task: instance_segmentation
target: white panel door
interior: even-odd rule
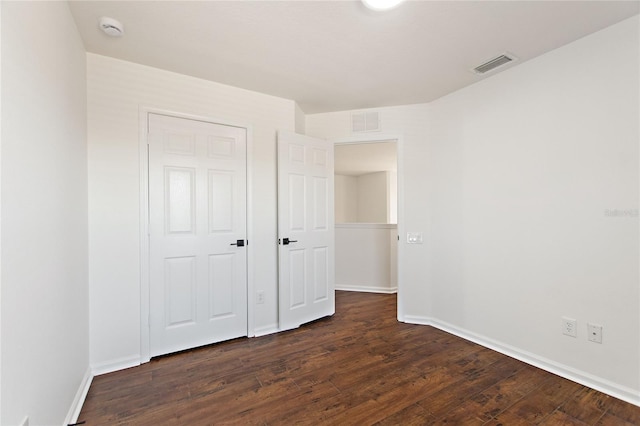
[[[156,114],[148,114],[149,171],[150,311],[150,355],[155,356],[247,335],[247,259],[245,242],[246,234],[246,129]]]
[[[296,328],[302,324],[322,317],[331,315],[335,312],[334,251],[334,157],[333,144],[328,142],[292,133],[278,132],[278,208],[279,264],[279,318],[281,330]]]

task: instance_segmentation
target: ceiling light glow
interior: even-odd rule
[[[375,11],[382,11],[389,10],[397,6],[405,0],[362,0],[363,4],[368,8]]]

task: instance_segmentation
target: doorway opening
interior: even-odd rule
[[[400,159],[401,138],[397,136],[369,135],[360,138],[335,141],[335,207],[336,277],[335,284],[336,290],[341,290],[380,293],[398,293],[398,302],[397,309],[398,319],[402,321],[401,302],[401,268],[399,263],[402,248],[399,244],[400,229],[402,225],[402,179]]]

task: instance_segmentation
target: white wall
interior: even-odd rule
[[[361,175],[357,177],[357,221],[363,223],[387,223],[388,198],[387,195],[387,172],[375,172]]]
[[[421,104],[375,109],[381,113],[383,133],[401,137],[398,147],[399,160],[402,164],[403,175],[397,177],[400,182],[403,178],[405,195],[403,208],[404,216],[398,218],[398,231],[401,241],[405,241],[405,232],[426,232],[429,221],[426,213],[428,201],[425,195],[424,166],[428,154],[427,135],[429,105]],[[430,303],[429,290],[427,274],[429,270],[425,245],[405,245],[402,258],[398,259],[398,266],[401,272],[398,285],[402,292],[399,296],[401,307],[400,315],[404,314],[417,315],[424,314],[425,305]],[[331,139],[352,139],[355,135],[351,134],[351,111],[338,112],[306,115],[306,128],[308,136]],[[361,134],[357,136],[367,137]]]
[[[434,303],[431,315],[444,322],[609,381],[623,389],[640,390],[640,334],[638,217],[606,217],[606,209],[638,209],[639,69],[638,21],[637,17],[576,42],[432,103],[430,141],[432,152],[427,164],[427,179],[433,182],[428,197],[431,202],[431,279]],[[564,315],[578,319],[578,340],[559,334],[560,317]],[[586,340],[586,321],[604,325],[604,344],[592,344]]]
[[[355,176],[335,174],[335,223],[397,223],[397,174],[394,172],[382,171]]]
[[[390,230],[388,234],[389,243],[389,257],[390,261],[389,272],[389,287],[393,289],[397,292],[398,282],[398,247],[399,241],[398,237],[397,224],[390,224],[394,225]]]
[[[335,250],[336,256],[335,273],[336,277],[335,282],[336,289],[343,290],[388,293],[393,293],[397,291],[397,242],[396,238],[397,232],[396,225],[386,224],[358,223],[351,223],[347,224],[335,224]]]
[[[2,418],[2,385],[1,387],[2,379],[2,341],[1,337],[2,325],[2,282],[1,275],[2,277],[1,266],[2,261],[1,250],[1,210],[1,204],[2,198],[0,192],[0,423]],[[2,134],[2,99],[1,92],[2,70],[2,56],[0,53],[0,188],[1,186],[2,177],[1,158]],[[1,29],[2,23],[2,2],[0,2],[0,51],[1,53],[2,37],[2,33]]]
[[[303,111],[297,103],[295,103],[295,132],[299,134],[305,134],[306,132],[306,119],[304,111]]]
[[[28,415],[31,425],[52,425],[70,421],[68,414],[80,389],[88,378],[89,354],[87,256],[86,96],[84,49],[66,2],[2,2],[2,9],[2,191],[1,227],[2,231],[2,323],[2,410],[0,424],[17,425]]]
[[[256,291],[265,292],[265,304],[255,305],[255,332],[275,330],[277,323],[276,170],[276,130],[293,131],[295,126],[295,102],[97,55],[88,54],[89,211],[91,342],[91,363],[94,371],[101,372],[136,364],[140,359],[140,266],[139,121],[139,107],[150,107],[214,118],[251,125],[253,130],[252,177],[252,199],[253,233],[249,238],[256,254],[253,265]]]
[[[387,172],[387,195],[388,199],[387,206],[387,223],[397,224],[398,197],[397,191],[398,187],[397,172]]]
[[[335,223],[350,223],[357,222],[357,177],[348,175],[342,175],[336,174],[334,178]]]
[[[424,231],[425,245],[406,245],[404,258],[400,259],[403,281],[399,283],[401,307],[409,321],[431,323],[469,337],[636,403],[640,403],[640,319],[638,223],[639,59],[638,16],[475,84],[427,105],[381,108],[383,132],[404,134],[404,222],[406,231]],[[307,116],[307,134],[319,137],[349,138],[349,111]],[[586,321],[604,325],[604,343],[600,345],[586,341]],[[577,340],[560,334],[560,316],[577,318],[579,332]],[[631,216],[610,217],[604,213],[616,210],[630,211]]]

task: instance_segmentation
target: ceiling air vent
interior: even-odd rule
[[[514,61],[518,59],[514,55],[505,53],[498,56],[474,68],[473,72],[477,74],[484,74]]]
[[[380,127],[379,112],[364,112],[362,113],[353,113],[351,117],[352,119],[352,132],[354,133],[376,131],[380,131]]]

